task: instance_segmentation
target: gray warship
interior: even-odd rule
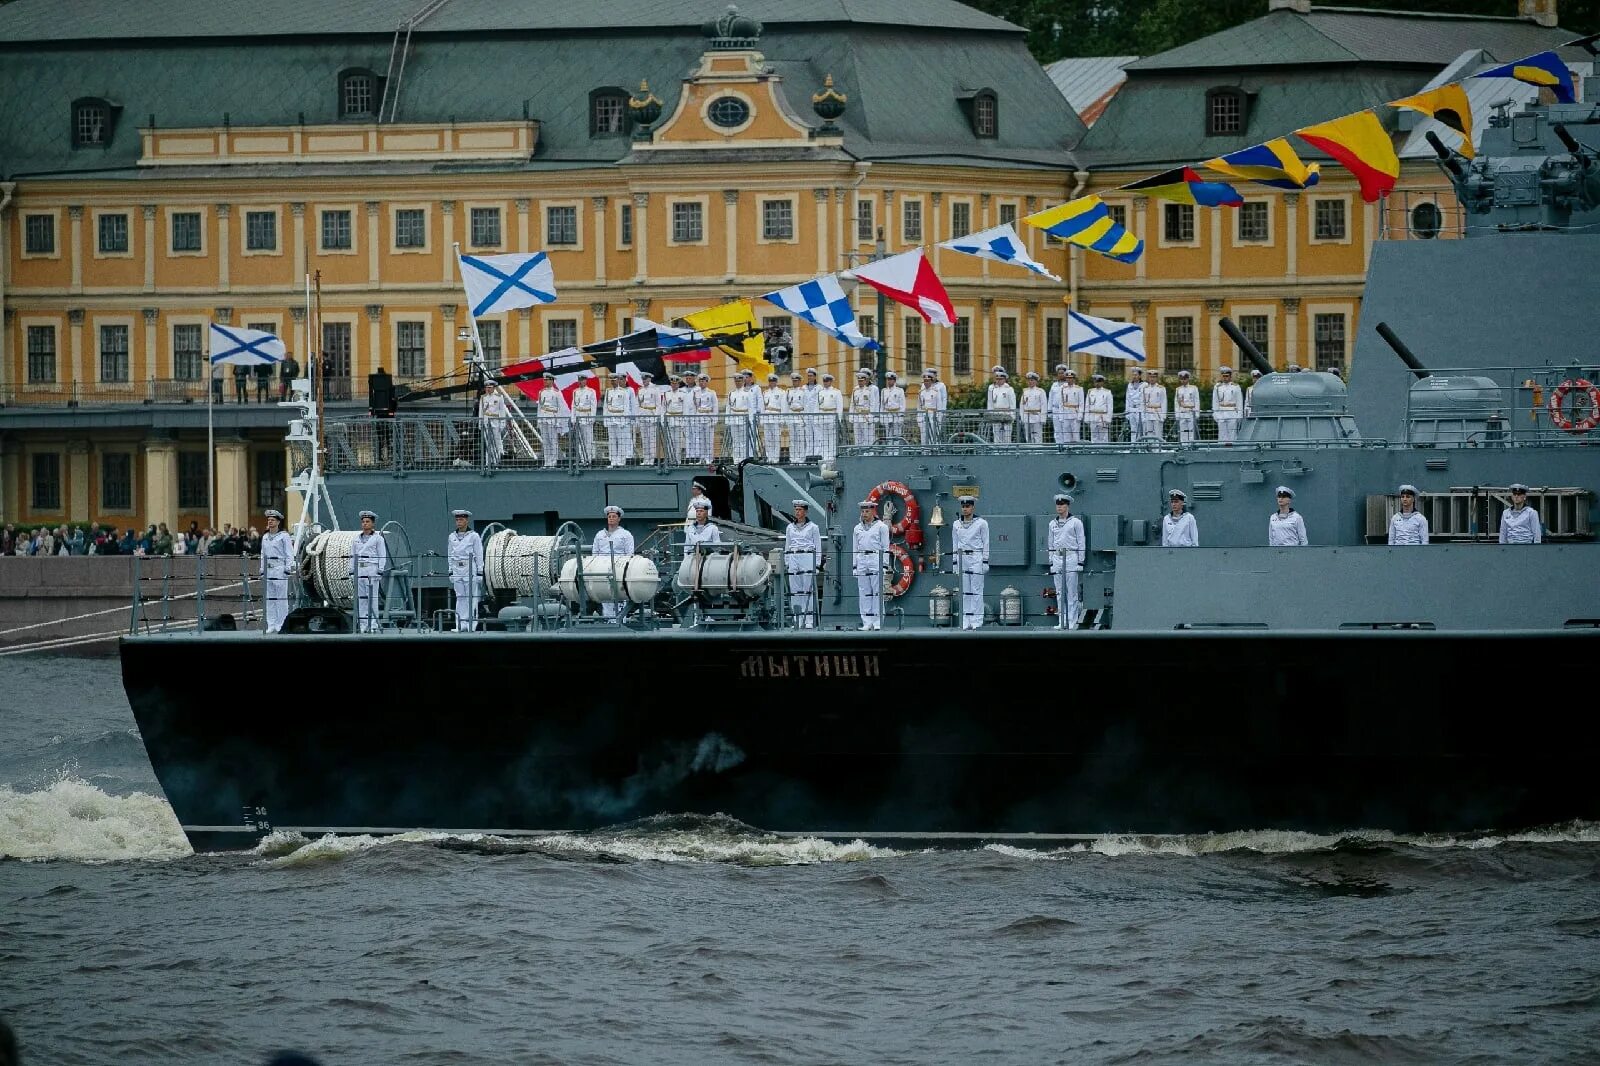
[[[326,503],[296,547],[295,606],[283,633],[162,630],[142,620],[120,646],[125,687],[157,776],[195,846],[245,845],[272,827],[309,832],[585,830],[663,813],[724,814],[770,831],[848,837],[1035,838],[1270,829],[1474,832],[1600,818],[1591,772],[1600,741],[1583,674],[1600,648],[1600,553],[1594,539],[1600,376],[1593,281],[1600,273],[1600,108],[1586,104],[1528,106],[1494,117],[1473,160],[1434,144],[1461,204],[1462,239],[1379,241],[1373,251],[1351,381],[1329,373],[1275,373],[1234,329],[1242,367],[1262,369],[1236,442],[1218,443],[1206,416],[1196,443],[1160,438],[1026,443],[979,411],[950,411],[930,427],[915,411],[838,428],[837,454],[808,463],[810,423],[779,416],[776,457],[746,418],[709,421],[711,461],[669,441],[643,464],[637,427],[603,419],[561,435],[519,414],[500,439],[458,397],[403,397],[394,417],[295,422],[302,487],[315,467]],[[893,545],[880,561],[887,596],[881,629],[860,631],[850,545],[859,499],[882,499]],[[354,632],[349,522],[363,508],[379,514],[390,560],[377,632]],[[485,595],[476,632],[459,632],[441,547],[457,507],[485,537]],[[981,629],[963,628],[952,536],[957,497],[971,495],[991,530]],[[209,677],[257,672],[265,639],[306,683],[286,701],[242,715],[217,709]],[[1049,570],[1048,522],[1063,491],[1087,532],[1080,613],[1063,619]],[[782,535],[796,500],[805,502],[823,543],[811,628],[793,612]],[[1432,532],[1426,548],[1386,543],[1401,484],[1411,484]],[[705,485],[722,544],[684,553],[684,514],[693,480]],[[638,547],[621,565],[588,552],[607,505],[620,506]],[[1519,482],[1544,530],[1538,545],[1501,545],[1497,533]],[[1203,547],[1160,547],[1160,521],[1174,488],[1185,493]],[[1277,487],[1291,486],[1309,546],[1267,545]],[[515,374],[468,383],[517,403]],[[617,467],[608,434],[629,440]]]

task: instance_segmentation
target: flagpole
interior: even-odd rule
[[[473,359],[486,374],[486,368],[477,320],[469,293],[466,304],[473,347]],[[462,268],[459,242],[453,242],[453,250],[458,266],[458,276],[461,280],[465,292],[464,277],[464,272]]]
[[[214,426],[213,412],[214,408],[214,398],[217,388],[214,379],[216,364],[211,361],[210,338],[208,333],[208,349],[207,353],[208,371],[207,386],[208,410],[208,525],[214,534],[216,525]]]
[[[885,320],[887,312],[887,297],[881,289],[877,289],[876,340],[878,344],[876,367],[876,382],[880,392],[886,386],[887,362],[887,351],[884,343],[885,333]],[[878,260],[886,257],[886,244],[883,227],[879,226],[877,230],[876,251]]]

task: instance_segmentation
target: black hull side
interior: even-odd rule
[[[123,681],[156,773],[185,828],[239,826],[243,806],[263,807],[274,825],[342,829],[585,830],[663,812],[724,813],[771,831],[896,834],[1179,833],[1274,828],[1327,832],[1361,827],[1411,832],[1506,830],[1600,816],[1600,796],[1591,779],[1600,728],[1590,711],[1535,688],[1536,663],[1587,662],[1600,647],[1600,633],[1077,633],[988,630],[975,634],[932,632],[792,635],[679,633],[261,638],[257,635],[137,638],[122,643]],[[310,685],[302,697],[290,673],[277,672],[272,687],[288,697],[242,702],[229,683],[291,664]]]

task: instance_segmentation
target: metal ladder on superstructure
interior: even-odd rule
[[[451,0],[428,0],[423,7],[407,17],[399,26],[395,32],[383,85],[383,94],[377,114],[377,120],[380,124],[397,122],[400,94],[407,60],[411,47],[411,38],[414,30],[448,4]]]

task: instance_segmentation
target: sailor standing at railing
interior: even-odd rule
[[[260,557],[260,573],[264,587],[266,633],[280,633],[288,612],[288,579],[293,566],[292,537],[281,529],[283,514],[275,509],[268,509],[266,513],[267,529],[261,540]]]
[[[1142,395],[1142,402],[1144,410],[1143,431],[1144,438],[1159,441],[1164,440],[1164,426],[1168,411],[1168,395],[1156,369],[1148,369],[1145,375],[1146,379]]]
[[[543,387],[538,399],[538,428],[543,450],[543,466],[550,467],[557,465],[560,453],[560,438],[567,433],[570,422],[570,415],[565,398],[557,386],[554,373],[546,373],[543,378]]]
[[[693,522],[686,528],[684,554],[686,558],[695,554],[697,549],[704,545],[713,545],[721,543],[719,527],[709,521],[710,502],[707,498],[696,498],[692,505],[695,517]]]
[[[987,388],[986,402],[987,418],[990,424],[991,440],[995,443],[1008,443],[1012,441],[1017,402],[1016,393],[1008,379],[1008,373],[1003,366],[996,365],[992,369],[992,379]]]
[[[947,395],[942,385],[937,379],[937,369],[929,367],[923,371],[919,395],[919,415],[921,438],[922,444],[933,444],[940,441]]]
[[[771,464],[780,463],[782,456],[782,436],[787,410],[787,391],[779,385],[779,377],[775,372],[767,375],[767,387],[760,393],[761,411],[761,431],[766,461]]]
[[[812,397],[804,388],[801,374],[797,371],[790,374],[791,382],[786,394],[788,415],[787,420],[789,439],[789,463],[796,464],[805,463],[810,455],[810,413]]]
[[[1106,377],[1096,372],[1092,378],[1092,385],[1085,398],[1086,419],[1089,425],[1091,443],[1103,444],[1108,443],[1112,424],[1114,399],[1109,389],[1105,387]]]
[[[498,466],[504,453],[504,444],[509,426],[509,412],[505,398],[496,386],[490,383],[480,398],[479,408],[480,420],[480,431],[483,443],[485,463],[490,466]]]
[[[603,617],[615,624],[619,624],[626,612],[628,602],[623,583],[625,575],[616,565],[616,559],[630,557],[635,553],[635,543],[633,535],[620,525],[625,514],[618,505],[609,505],[604,508],[606,526],[595,534],[591,548],[591,555],[610,559],[612,566],[612,576],[617,586],[615,600],[601,604]]]
[[[375,528],[376,512],[364,510],[360,512],[360,531],[352,544],[351,575],[356,585],[357,601],[357,624],[360,632],[376,632],[379,627],[378,619],[381,597],[382,579],[388,568],[388,560],[384,536]]]
[[[1055,367],[1056,379],[1049,391],[1046,410],[1052,421],[1053,440],[1058,444],[1075,444],[1080,441],[1084,394],[1077,382],[1075,373],[1065,364],[1059,364]]]
[[[1161,547],[1200,547],[1196,521],[1193,515],[1186,512],[1187,496],[1181,489],[1171,489],[1169,493],[1169,513],[1162,518]]]
[[[804,390],[807,398],[807,410],[811,415],[806,419],[807,427],[807,459],[817,459],[821,456],[822,424],[820,401],[821,385],[818,378],[818,371],[814,368],[807,368]]]
[[[690,489],[691,497],[685,514],[685,529],[695,524],[698,504],[704,501],[709,509],[710,503],[709,498],[706,492],[706,486],[700,480],[693,480]]]
[[[954,568],[960,574],[962,603],[962,630],[977,630],[984,624],[984,593],[985,577],[989,567],[989,528],[985,519],[975,516],[976,496],[963,495],[957,498],[960,506],[960,518],[952,525],[952,553],[955,559]]]
[[[1030,370],[1025,376],[1027,383],[1019,399],[1019,413],[1023,443],[1043,444],[1045,418],[1048,396],[1040,386],[1040,374]]]
[[[1415,509],[1417,490],[1412,484],[1402,484],[1398,489],[1400,505],[1399,511],[1393,515],[1389,526],[1387,543],[1391,545],[1414,546],[1429,544],[1429,524],[1425,516]]]
[[[858,589],[858,607],[861,620],[860,631],[881,630],[882,605],[884,590],[884,571],[888,558],[890,544],[889,529],[877,516],[877,504],[871,500],[864,500],[859,503],[860,520],[852,531],[852,575],[856,578]]]
[[[1129,441],[1135,441],[1141,438],[1143,425],[1143,393],[1144,383],[1141,368],[1134,366],[1129,369],[1125,396],[1124,413]]]
[[[1070,513],[1073,497],[1062,492],[1054,497],[1056,516],[1050,521],[1047,531],[1047,548],[1050,570],[1054,578],[1058,612],[1058,629],[1076,629],[1081,611],[1080,576],[1086,557],[1086,543],[1083,525],[1080,519]]]
[[[1252,383],[1243,390],[1243,417],[1248,418],[1253,417],[1253,391],[1263,373],[1258,369],[1252,369],[1250,373]]]
[[[856,373],[856,386],[850,399],[850,419],[853,443],[858,446],[876,443],[875,436],[876,420],[881,408],[880,391],[872,381],[872,371],[862,367]]]
[[[603,403],[610,467],[623,467],[632,457],[634,444],[633,423],[638,414],[637,399],[626,375],[622,373],[615,373],[611,378]]]
[[[1268,546],[1308,546],[1308,539],[1306,528],[1302,517],[1292,506],[1294,491],[1288,487],[1280,485],[1275,491],[1277,510],[1269,517]]]
[[[666,458],[669,463],[681,463],[688,452],[688,420],[690,397],[686,384],[689,374],[670,378],[668,389],[661,398],[666,438]]]
[[[817,407],[816,424],[818,437],[816,445],[823,466],[832,467],[836,459],[841,419],[844,413],[844,399],[842,393],[834,384],[834,374],[828,373],[823,375],[823,387],[817,391]]]
[[[822,560],[822,543],[819,529],[808,517],[809,506],[804,500],[793,500],[794,518],[785,529],[784,548],[784,564],[788,579],[790,601],[789,605],[797,628],[816,628],[816,575]]]
[[[1191,444],[1195,442],[1200,402],[1199,389],[1191,383],[1191,373],[1187,370],[1181,370],[1178,375],[1180,383],[1174,392],[1174,400],[1176,419],[1180,443]]]
[[[1498,540],[1500,544],[1538,544],[1542,542],[1542,529],[1537,511],[1527,505],[1528,488],[1525,484],[1514,483],[1509,486],[1513,505],[1502,513]]]
[[[720,404],[719,398],[710,385],[710,375],[702,371],[698,376],[698,386],[692,391],[692,402],[694,413],[694,429],[697,443],[693,456],[701,462],[710,465],[714,456],[714,435]]]
[[[904,390],[899,384],[897,374],[893,371],[886,371],[885,384],[880,394],[881,422],[883,430],[883,439],[887,441],[899,441],[904,439],[904,418],[907,407],[907,398]]]
[[[1233,372],[1231,367],[1223,366],[1218,369],[1221,381],[1214,386],[1212,394],[1212,414],[1217,425],[1218,441],[1230,445],[1236,440],[1239,422],[1243,412],[1243,397],[1239,386],[1233,382]]]
[[[479,611],[480,593],[484,572],[484,552],[480,533],[470,528],[471,511],[464,509],[457,509],[452,512],[455,528],[448,536],[446,557],[454,601],[457,632],[469,632],[475,630]]]
[[[595,456],[595,423],[599,405],[597,382],[592,373],[584,371],[580,373],[579,383],[573,394],[572,405],[578,463],[585,465],[591,464]]]
[[[735,464],[751,456],[753,421],[756,405],[752,398],[753,388],[749,370],[745,370],[735,378],[727,403],[727,426],[729,437],[729,457]]]
[[[658,460],[658,439],[662,386],[655,384],[652,372],[642,372],[640,376],[642,383],[636,398],[636,416],[635,420],[641,465],[652,465]]]

